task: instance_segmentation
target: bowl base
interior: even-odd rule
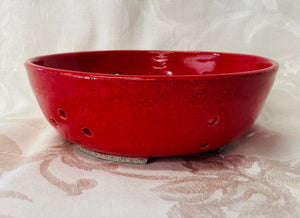
[[[74,144],[77,149],[86,154],[95,158],[100,159],[111,161],[119,163],[139,164],[143,165],[147,164],[149,158],[145,157],[131,157],[117,156],[104,154],[92,151],[81,147],[81,146]]]

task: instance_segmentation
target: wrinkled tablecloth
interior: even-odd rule
[[[0,5],[0,190],[0,217],[165,217],[300,217],[300,49],[300,5],[297,0],[212,1],[148,0],[103,0],[99,1],[59,0],[38,1],[34,0],[1,0]],[[247,133],[220,151],[181,157],[153,158],[148,165],[129,165],[94,159],[78,151],[74,146],[63,139],[57,133],[45,120],[31,91],[23,63],[29,57],[52,53],[86,50],[104,50],[106,49],[157,49],[180,50],[202,50],[247,53],[265,56],[277,60],[280,65],[275,84],[257,121]]]

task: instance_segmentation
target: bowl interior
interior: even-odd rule
[[[250,55],[233,54],[225,53],[201,52],[187,52],[165,51],[99,51],[97,52],[84,52],[60,54],[37,57],[31,60],[31,63],[43,67],[72,71],[117,75],[164,75],[168,76],[177,75],[192,75],[215,74],[228,74],[244,72],[249,72],[268,68],[274,65],[273,61],[266,58]]]

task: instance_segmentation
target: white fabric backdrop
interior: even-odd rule
[[[298,0],[243,0],[239,1],[221,0],[202,1],[192,0],[84,0],[1,0],[0,7],[0,217],[100,217],[187,217],[191,216],[246,217],[260,216],[265,217],[300,217],[300,33],[300,5]],[[27,58],[43,54],[87,50],[105,50],[107,49],[145,49],[200,50],[247,53],[269,57],[279,62],[280,66],[276,81],[261,115],[252,129],[246,135],[228,146],[222,154],[181,158],[166,158],[158,159],[146,166],[131,166],[107,162],[86,157],[67,143],[46,123],[31,91],[23,64]],[[206,180],[209,176],[217,179]],[[215,162],[220,163],[223,167],[217,166]]]

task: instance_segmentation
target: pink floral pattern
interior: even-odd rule
[[[94,189],[100,181],[94,178],[81,178],[74,182],[67,182],[66,179],[55,175],[49,167],[53,161],[58,160],[64,165],[69,166],[73,170],[79,169],[85,171],[103,171],[115,175],[129,178],[133,180],[158,181],[160,184],[148,190],[159,195],[165,201],[173,202],[173,206],[169,209],[168,217],[192,217],[196,215],[200,217],[226,217],[235,213],[237,208],[243,208],[238,212],[238,217],[271,216],[276,213],[279,217],[295,217],[299,216],[300,201],[292,194],[291,190],[300,190],[300,162],[271,160],[254,157],[247,157],[240,155],[224,155],[214,152],[183,157],[178,159],[170,158],[165,160],[181,169],[176,174],[156,174],[160,169],[159,164],[155,164],[158,159],[145,166],[131,165],[126,165],[93,159],[80,152],[73,146],[67,142],[60,145],[51,147],[46,150],[29,157],[22,156],[22,152],[14,141],[1,134],[0,139],[8,144],[6,152],[1,152],[2,166],[2,173],[12,170],[25,164],[39,163],[40,173],[50,184],[55,186],[70,196],[77,196],[83,194],[85,190]],[[32,202],[30,197],[13,190],[0,190],[0,198],[15,198]]]
[[[235,208],[242,207],[239,217],[243,217],[264,216],[271,217],[275,214],[279,217],[298,217],[300,205],[299,200],[295,199],[288,187],[300,190],[300,163],[292,166],[290,162],[284,162],[261,159],[254,157],[246,157],[239,155],[230,155],[226,156],[218,155],[204,155],[187,158],[183,165],[192,174],[183,178],[172,180],[155,188],[154,191],[158,191],[163,199],[175,202],[175,205],[169,210],[169,217],[193,217],[198,214],[204,217],[222,217],[228,215],[225,211],[234,211]]]
[[[110,0],[104,1],[15,1],[5,0],[1,2],[0,69],[0,218],[39,217],[134,217],[241,217],[300,217],[300,158],[299,136],[300,122],[300,58],[299,54],[300,36],[299,2],[295,0],[287,1],[270,0],[242,1],[208,1],[163,1],[159,0],[141,1]],[[205,154],[186,157],[164,158],[155,159],[146,166],[120,164],[94,159],[83,154],[68,143],[64,142],[46,122],[38,106],[28,83],[23,63],[27,58],[40,54],[84,50],[107,49],[152,49],[188,50],[213,50],[251,53],[272,58],[279,62],[280,68],[273,88],[256,123],[267,128],[258,128],[254,126],[247,136],[240,139],[220,154]]]

